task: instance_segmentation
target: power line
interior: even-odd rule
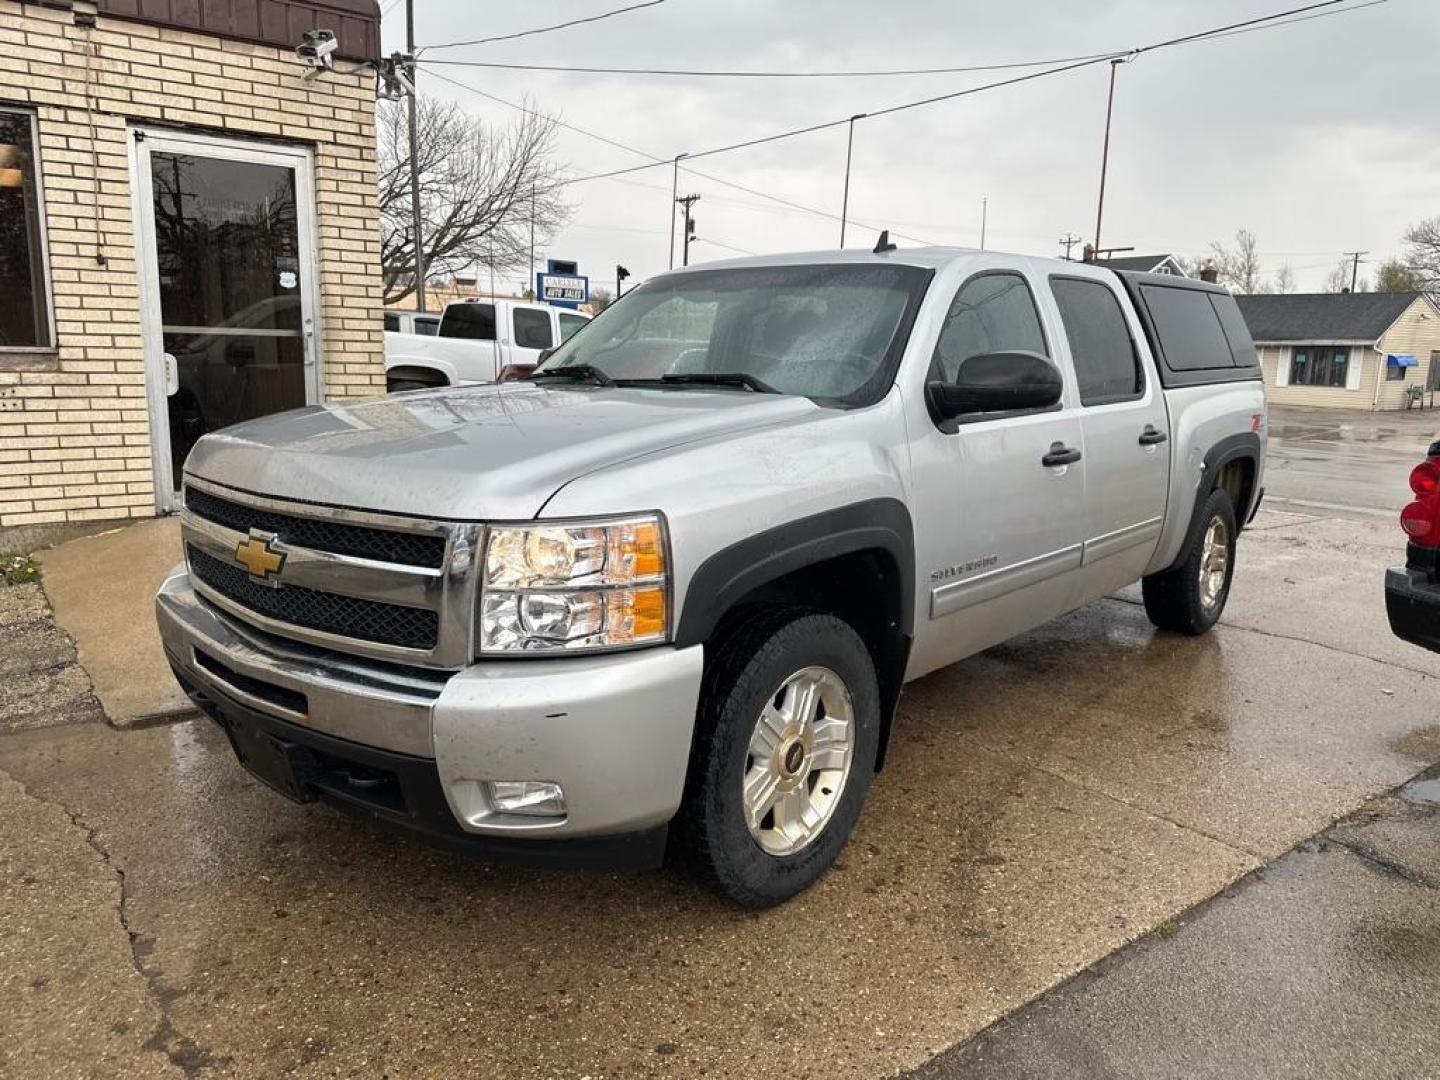
[[[835,221],[841,220],[839,215],[797,202],[701,171],[685,167],[681,171],[723,186],[746,193],[790,209]],[[661,158],[649,152],[618,141],[554,117],[548,117],[561,127],[615,148],[646,158],[655,165],[672,164],[673,159]],[[538,111],[488,92],[438,72],[432,72],[432,77],[528,115],[547,116]],[[931,241],[891,229],[894,236],[914,243],[930,245]],[[668,190],[658,185],[651,185],[633,180],[616,179],[615,182],[629,184],[659,191]],[[877,230],[879,226],[852,219],[857,226]],[[563,178],[561,183],[569,183],[598,176]],[[747,204],[733,200],[723,200],[742,207]]]
[[[540,34],[610,18],[622,14],[660,4],[666,0],[643,0],[645,1],[591,16],[571,20],[553,25],[531,29],[510,34],[463,41],[440,43],[423,47],[419,52],[472,45],[477,45],[510,40]]]
[[[598,67],[460,60],[433,60],[428,63],[496,69],[576,73],[709,78],[850,78],[891,77],[970,73],[1051,65],[1107,57],[1112,54],[1090,54],[1085,56],[949,67],[846,71],[703,70],[683,69]]]
[[[1129,50],[1112,50],[1108,52],[1050,59],[941,67],[839,71],[805,71],[638,68],[464,60],[431,60],[426,63],[494,69],[567,73],[629,75],[662,77],[791,79],[798,78],[862,78],[919,76],[973,73],[1103,60],[1126,54]],[[1388,2],[1388,0],[1369,0],[1344,10],[1314,12],[1287,19],[1276,18],[1265,25],[1243,26],[1206,35],[1206,39],[1216,39],[1345,14]],[[451,47],[439,45],[428,48]]]
[[[1148,52],[1190,43],[1247,28],[1253,28],[1304,13],[1343,4],[1348,0],[1320,0],[1301,7],[1189,34],[1116,53],[1105,54],[973,87],[890,106],[866,111],[867,118],[879,117],[1064,73],[1122,57],[1132,58]],[[849,116],[686,154],[688,160],[739,150],[846,125],[850,122]],[[576,183],[628,174],[670,163],[667,158],[647,164],[575,178],[566,183]]]

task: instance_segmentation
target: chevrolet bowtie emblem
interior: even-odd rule
[[[286,553],[275,549],[277,535],[252,528],[247,539],[237,545],[234,555],[235,560],[247,569],[252,578],[269,585],[278,585],[278,576],[286,561]]]

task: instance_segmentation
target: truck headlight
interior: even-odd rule
[[[654,514],[593,522],[494,526],[488,531],[478,622],[479,653],[489,655],[521,652],[590,651],[664,642],[669,634],[669,579],[663,519]]]

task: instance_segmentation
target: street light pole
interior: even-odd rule
[[[420,187],[418,172],[418,156],[416,67],[413,61],[415,51],[414,34],[414,0],[406,0],[406,33],[410,87],[408,98],[408,132],[411,191],[412,226],[415,248],[414,254],[416,303],[418,312],[426,312],[425,269],[422,227]]]
[[[856,114],[849,118],[847,142],[847,149],[844,178],[844,187],[842,201],[842,211],[840,233],[840,246],[843,250],[845,242],[845,236],[848,213],[848,197],[853,147],[853,138],[855,121],[863,118],[868,114]]]
[[[1097,206],[1097,218],[1093,248],[1100,251],[1105,190],[1108,165],[1108,153],[1109,149],[1116,75],[1119,64],[1126,62],[1126,58],[1115,58],[1110,61],[1111,67],[1104,139],[1102,153],[1102,165]]]
[[[672,200],[670,206],[670,235],[669,268],[673,269],[674,264],[675,244],[674,224],[675,220],[675,210],[678,194],[678,162],[689,154],[682,153],[675,156],[673,161],[672,182]]]
[[[982,198],[982,217],[980,239],[980,249],[982,252],[986,250],[986,235],[988,215],[988,196]]]

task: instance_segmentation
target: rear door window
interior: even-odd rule
[[[439,325],[439,317],[416,316],[414,320],[414,333],[424,336],[435,336]]]
[[[486,303],[456,303],[446,307],[441,320],[439,336],[491,341],[496,339],[496,322],[494,305]]]
[[[1082,406],[1092,406],[1138,398],[1144,391],[1143,377],[1135,346],[1119,302],[1113,291],[1101,283],[1085,279],[1051,277],[1051,288],[1061,314],[1075,369]]]
[[[1189,371],[1233,367],[1234,363],[1230,343],[1224,332],[1209,293],[1203,290],[1145,285],[1140,288],[1166,363],[1172,371]]]
[[[399,318],[396,314],[386,313],[383,317],[383,322],[384,330],[388,332],[398,332],[400,328]]]
[[[533,308],[516,307],[513,313],[514,344],[521,348],[549,349],[554,345],[549,312]]]

